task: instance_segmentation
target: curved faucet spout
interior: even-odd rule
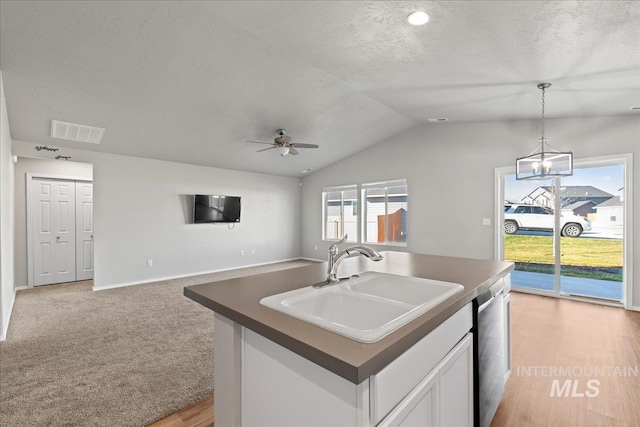
[[[340,265],[343,260],[349,257],[360,255],[362,255],[374,261],[379,261],[383,259],[382,255],[373,249],[365,246],[354,246],[346,249],[337,255],[331,268],[328,281],[332,282],[336,282],[341,280],[337,277],[337,272]]]
[[[373,261],[379,261],[383,259],[382,255],[370,247],[364,246],[358,245],[360,246],[355,246],[348,248],[344,251],[350,255],[356,255],[360,254],[365,256]]]
[[[322,282],[312,285],[316,288],[319,288],[344,280],[337,277],[337,271],[342,260],[351,256],[362,255],[374,261],[381,261],[384,257],[372,248],[366,246],[360,245],[349,247],[338,254],[338,245],[346,241],[347,237],[345,233],[344,237],[337,242],[330,246],[328,257],[328,276],[326,280]]]
[[[348,239],[346,233],[343,238],[339,240],[329,247],[329,260],[327,270],[327,280],[317,283],[312,287],[317,288],[321,288],[348,278],[340,279],[338,277],[338,267],[340,267],[340,263],[346,258],[357,255],[363,255],[373,261],[382,261],[382,256],[377,251],[367,246],[358,245],[356,246],[352,246],[339,253],[338,252],[338,245],[345,242]]]

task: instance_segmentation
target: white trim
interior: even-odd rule
[[[623,249],[625,256],[623,274],[623,282],[627,285],[623,291],[623,301],[625,309],[632,309],[634,303],[633,298],[634,294],[633,289],[633,259],[633,238],[634,234],[633,229],[633,207],[634,203],[629,203],[633,198],[633,153],[629,153],[621,155],[625,168],[624,209],[624,224],[623,237],[624,235]],[[635,201],[636,205],[639,202]]]
[[[92,178],[90,179],[83,177],[50,174],[44,173],[25,173],[26,199],[26,224],[27,238],[26,242],[27,246],[27,284],[28,288],[34,288],[33,267],[33,256],[32,231],[31,227],[32,205],[31,201],[32,191],[32,181],[35,179],[51,179],[69,181],[94,182]]]
[[[17,286],[16,288],[15,286],[15,291],[17,292],[22,290],[26,290],[30,288],[27,286]]]
[[[504,175],[516,171],[514,166],[507,167],[495,168],[494,173],[494,202],[496,202],[494,207],[495,211],[494,220],[494,260],[499,261],[504,259],[504,208],[500,208],[500,206],[504,206]]]
[[[93,182],[93,179],[91,178],[72,176],[41,173],[26,173],[28,178],[45,179],[53,179],[69,181],[78,181]]]
[[[619,308],[623,308],[623,305],[621,303],[612,301],[608,302],[605,300],[588,298],[584,298],[577,296],[569,295],[562,293],[557,294],[552,291],[546,291],[540,290],[533,288],[528,288],[513,286],[512,291],[516,292],[536,295],[540,296],[549,297],[568,300],[573,301],[590,303],[594,304]]]
[[[407,182],[407,178],[399,178],[395,179],[387,180],[384,181],[364,183],[360,184],[361,188],[363,189],[381,187],[383,186],[386,187],[397,185],[408,185]]]
[[[633,217],[633,203],[629,203],[633,198],[633,153],[623,153],[613,155],[601,156],[578,159],[574,159],[574,165],[581,167],[590,167],[612,165],[623,165],[625,170],[624,187],[624,213],[623,250],[624,255],[623,266],[623,307],[628,310],[640,310],[639,306],[633,306],[633,260]],[[504,218],[504,209],[497,208],[504,204],[504,174],[516,172],[514,166],[495,168],[494,173],[494,208],[496,209],[495,224],[494,259],[499,260],[504,259],[504,231],[502,226]],[[516,287],[516,291],[555,297],[618,307],[622,305],[613,303],[609,304],[598,300],[592,300],[584,298],[563,296],[557,291],[547,293],[543,292],[536,292],[532,289]]]
[[[138,281],[125,282],[103,286],[97,287],[95,285],[95,280],[92,289],[94,291],[99,291],[123,287],[146,284],[163,281],[178,279],[201,275],[222,272],[240,269],[260,266],[284,262],[305,259],[300,257],[293,258],[290,258],[259,263],[225,268],[207,271],[189,273],[178,275],[159,277],[150,279],[146,279]]]
[[[17,290],[15,289],[12,291],[14,292],[9,295],[10,297],[10,302],[8,305],[8,315],[6,316],[7,322],[2,324],[3,326],[2,331],[0,331],[0,341],[5,341],[7,337],[8,329],[12,313],[13,307],[15,302],[15,298]],[[4,316],[4,312],[2,315]]]

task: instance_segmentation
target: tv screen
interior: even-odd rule
[[[194,223],[235,223],[240,222],[241,198],[236,196],[212,195],[194,195]]]

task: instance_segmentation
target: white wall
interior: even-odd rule
[[[13,207],[14,201],[13,174],[14,166],[11,153],[12,144],[1,72],[0,73],[0,341],[5,340],[15,296],[13,265]]]
[[[525,121],[456,124],[452,123],[419,126],[303,178],[302,212],[302,252],[305,257],[325,259],[328,243],[322,241],[322,187],[401,178],[408,178],[408,239],[406,248],[381,248],[414,252],[491,259],[494,255],[494,226],[482,226],[482,218],[494,218],[495,199],[494,192],[494,168],[514,165],[516,158],[527,154],[534,149],[539,137],[539,120]],[[637,115],[580,119],[563,119],[547,120],[546,126],[549,142],[556,149],[573,151],[576,158],[583,158],[626,153],[634,153],[635,185],[633,189],[636,208],[640,201],[640,165],[640,122]],[[633,280],[634,286],[633,306],[640,307],[640,268],[635,268]],[[634,266],[640,266],[640,240],[636,231],[634,246]],[[640,224],[640,207],[634,211],[634,224]]]
[[[63,148],[60,153],[72,156],[74,161],[92,163],[94,184],[95,254],[94,288],[97,289],[264,263],[300,257],[300,188],[298,179],[176,163]],[[221,194],[242,196],[241,222],[231,229],[226,225],[191,224],[192,209],[190,196],[194,194]],[[36,156],[35,144],[13,140],[13,153],[22,156]],[[153,259],[153,267],[147,267],[147,259]]]
[[[15,230],[14,237],[15,259],[14,282],[16,287],[27,286],[27,226],[26,221],[27,215],[26,208],[27,204],[26,199],[26,195],[27,173],[40,174],[80,178],[85,178],[91,181],[93,174],[93,166],[88,163],[80,163],[71,161],[51,160],[22,157],[18,157],[17,163],[15,165],[15,207],[14,211],[15,219]]]

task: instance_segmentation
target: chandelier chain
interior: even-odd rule
[[[540,89],[542,90],[542,94],[541,123],[541,138],[542,142],[544,142],[545,136],[545,88],[544,86]]]

